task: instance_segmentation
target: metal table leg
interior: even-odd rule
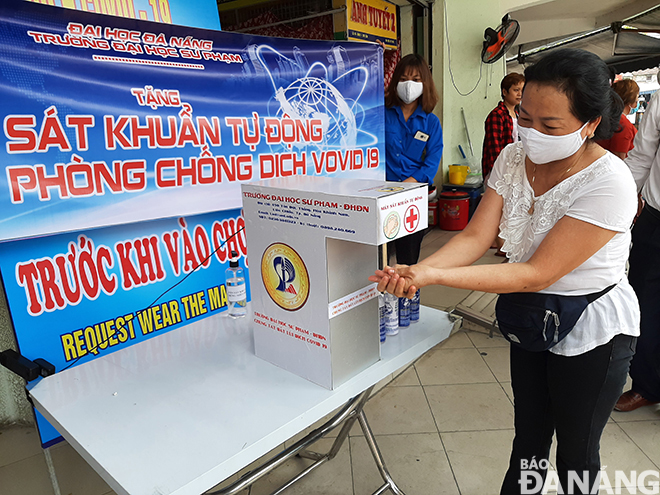
[[[50,448],[45,448],[47,449],[43,449],[50,478],[53,489],[54,495],[61,495],[61,494],[52,459],[50,452]]]
[[[349,433],[356,420],[359,422],[380,473],[385,483],[372,495],[379,495],[390,489],[396,495],[405,495],[395,484],[386,468],[378,447],[366,419],[363,409],[373,389],[373,386],[346,403],[344,407],[332,418],[324,424],[310,433],[300,440],[257,468],[241,477],[240,479],[228,486],[219,490],[206,492],[206,495],[234,495],[248,487],[291,458],[297,456],[315,461],[315,462],[270,494],[278,495],[321,465],[331,460],[336,456]],[[305,449],[340,425],[342,427],[330,450],[325,454],[310,451]]]
[[[386,467],[378,446],[366,418],[364,411],[360,410],[358,414],[358,420],[366,439],[368,445],[382,478],[386,482],[372,495],[379,495],[389,489],[396,495],[405,495],[403,491],[397,486]]]

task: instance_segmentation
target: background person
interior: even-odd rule
[[[494,163],[500,153],[507,145],[517,141],[517,120],[518,116],[517,107],[521,100],[525,79],[523,75],[516,73],[510,73],[501,80],[501,92],[502,100],[488,115],[485,122],[485,131],[482,155],[482,173],[485,180],[492,169]]]
[[[386,181],[415,182],[432,184],[440,163],[443,147],[442,129],[438,117],[432,113],[438,101],[438,95],[427,62],[419,55],[411,54],[402,58],[397,65],[385,95],[386,171]],[[413,264],[418,261],[424,231],[420,231],[394,241],[398,263]]]
[[[518,140],[517,124],[518,112],[517,108],[520,103],[525,80],[523,75],[516,73],[511,73],[503,78],[500,85],[502,100],[488,115],[485,122],[485,131],[482,156],[482,173],[485,181],[491,171],[495,161],[503,149],[508,145]],[[498,250],[495,255],[504,257],[505,253],[501,250],[502,244],[501,238],[497,237],[490,247]]]
[[[631,113],[632,109],[637,107],[639,92],[639,86],[633,79],[625,79],[616,82],[611,86],[614,90],[622,99],[624,106],[623,112],[619,120],[620,129],[616,130],[610,139],[598,141],[599,145],[624,160],[633,147],[633,143],[637,130],[627,117]]]
[[[625,412],[660,402],[660,152],[660,92],[656,92],[651,99],[640,124],[640,129],[634,140],[634,148],[630,151],[626,162],[646,203],[634,225],[630,258],[629,280],[638,297],[641,311],[641,335],[638,342],[636,354],[631,364],[630,375],[632,379],[632,388],[621,396],[615,407],[618,411]]]
[[[557,435],[557,473],[564,493],[589,493],[576,484],[568,485],[569,473],[597,490],[600,468],[599,441],[613,407],[624,386],[639,329],[639,314],[636,296],[625,275],[630,239],[630,228],[638,206],[634,181],[625,163],[592,141],[609,137],[618,126],[622,102],[610,87],[608,68],[596,55],[582,50],[554,50],[524,71],[526,81],[520,108],[519,131],[522,142],[509,145],[500,154],[489,177],[487,190],[469,225],[435,253],[414,266],[387,267],[368,279],[378,283],[378,289],[410,298],[416,289],[432,284],[497,293],[522,292],[543,292],[562,295],[592,294],[614,285],[611,290],[587,306],[571,332],[550,350],[534,353],[511,344],[510,362],[515,414],[515,436],[508,470],[501,489],[503,495],[521,494],[522,462],[547,465],[553,434]],[[498,232],[511,263],[470,266],[486,252]],[[532,469],[545,478],[546,469]]]

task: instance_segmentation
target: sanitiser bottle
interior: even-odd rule
[[[380,341],[381,343],[385,342],[386,338],[386,311],[384,297],[382,293],[378,293],[379,311],[379,325]]]
[[[247,311],[246,304],[246,288],[243,268],[239,266],[237,253],[232,250],[230,264],[225,273],[226,277],[226,285],[228,304],[228,315],[233,318],[245,317]]]
[[[398,303],[398,299],[395,295],[388,293],[384,294],[385,311],[386,335],[389,336],[397,335],[399,332]]]
[[[410,319],[411,323],[419,322],[420,306],[420,289],[418,289],[415,294],[415,295],[411,301],[410,310]]]
[[[411,300],[405,297],[401,297],[398,301],[398,316],[399,322],[398,320],[399,327],[408,327],[410,324],[410,312]]]

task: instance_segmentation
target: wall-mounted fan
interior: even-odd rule
[[[485,30],[483,46],[481,57],[484,63],[493,63],[501,58],[514,42],[520,31],[520,27],[519,22],[511,18],[507,13],[502,19],[502,24],[495,30],[489,27]]]

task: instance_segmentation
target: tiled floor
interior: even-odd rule
[[[379,446],[392,475],[407,495],[497,495],[507,465],[513,433],[513,408],[508,365],[508,344],[500,337],[491,338],[479,330],[463,329],[429,352],[371,398],[365,409]],[[605,430],[601,443],[602,463],[613,480],[615,470],[631,471],[660,470],[660,406],[653,406],[629,413],[614,413]],[[380,486],[381,481],[361,430],[356,426],[335,459],[312,473],[285,493],[300,495],[369,495]],[[53,493],[36,431],[32,428],[14,427],[0,431],[0,495],[49,495]],[[51,448],[53,460],[62,495],[108,495],[114,493],[67,443]],[[309,463],[305,460],[295,459],[282,466],[240,495],[267,495]],[[458,304],[469,292],[438,288],[423,290],[422,303],[443,309]],[[443,244],[452,233],[433,231],[425,239],[424,248],[426,252]],[[502,260],[488,254],[479,262],[498,262]],[[331,439],[319,441],[318,450],[329,447]],[[659,493],[648,488],[646,493]]]

